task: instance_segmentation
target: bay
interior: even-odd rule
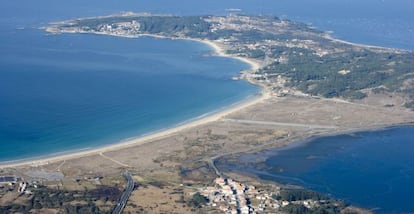
[[[59,35],[49,35],[40,30],[33,29],[11,30],[0,36],[0,55],[0,84],[3,88],[0,92],[0,162],[93,148],[118,142],[122,140],[174,126],[185,121],[213,112],[254,95],[260,89],[244,81],[235,81],[230,78],[250,66],[237,60],[227,58],[207,56],[214,52],[208,45],[191,41],[145,38],[134,39],[96,35],[65,34]]]
[[[108,0],[70,1],[41,0],[37,1],[17,0],[6,0],[0,2],[0,81],[2,87],[0,91],[0,161],[23,158],[91,147],[115,142],[128,136],[134,136],[164,128],[243,99],[258,90],[239,82],[230,81],[228,77],[247,66],[235,61],[219,58],[207,59],[201,56],[212,51],[207,46],[185,41],[164,41],[145,38],[136,40],[88,35],[70,35],[48,36],[34,28],[45,26],[48,22],[90,16],[106,15],[123,11],[146,12],[182,15],[193,15],[208,14],[225,15],[228,8],[240,8],[244,13],[273,15],[308,23],[322,30],[333,31],[334,36],[348,41],[403,49],[414,50],[414,29],[413,0],[372,0],[360,1],[338,0],[296,0],[288,1],[260,0],[198,1],[180,0],[171,2],[162,0],[146,1],[127,0],[123,1]],[[365,161],[349,162],[351,166],[363,163],[370,166],[377,164],[386,171],[379,173],[370,170],[372,181],[362,178],[363,185],[355,177],[343,182],[343,188],[353,191],[357,189],[365,199],[355,195],[348,195],[329,187],[337,185],[337,181],[328,181],[329,175],[320,177],[317,173],[330,172],[328,167],[320,161],[310,165],[308,169],[319,169],[313,176],[321,182],[302,180],[294,175],[288,177],[288,182],[295,181],[302,185],[337,196],[367,207],[380,207],[379,212],[410,210],[409,203],[404,202],[408,191],[412,192],[412,162],[401,153],[413,151],[412,144],[397,140],[397,144],[388,144],[390,153],[382,147],[361,148],[376,154]],[[179,88],[177,95],[187,88],[175,85],[167,79],[197,86],[195,102],[184,95],[171,102],[174,92],[152,86],[161,85],[171,88]],[[148,103],[141,101],[145,98],[151,98],[166,109],[158,113],[138,110],[143,106],[152,109]],[[177,50],[186,52],[181,60],[166,55]],[[309,173],[304,165],[295,165],[296,161],[291,159],[290,164],[298,167],[299,174]],[[360,175],[366,169],[353,172],[345,165],[341,172],[348,170],[351,175]],[[284,175],[271,174],[270,179],[284,180]],[[181,62],[191,68],[186,71],[179,69]],[[394,176],[387,185],[381,184],[381,179],[386,180]],[[377,199],[375,195],[385,195],[389,200]],[[217,100],[208,99],[218,94],[224,96]],[[147,44],[155,47],[141,49],[137,47]],[[231,95],[220,93],[228,91],[227,87],[233,88]],[[211,62],[201,66],[197,63],[204,60]],[[187,62],[194,58],[198,60],[195,65]],[[401,133],[397,132],[388,133],[397,138]],[[388,160],[397,167],[388,167]],[[214,63],[221,67],[209,69]],[[159,119],[148,123],[150,117]],[[169,69],[163,70],[161,65],[167,65]],[[331,158],[334,164],[340,159]],[[384,188],[392,189],[389,195]],[[206,97],[197,99],[199,93]],[[180,98],[191,103],[181,103]],[[373,193],[373,198],[363,193]],[[318,156],[306,156],[317,160]],[[128,62],[131,58],[138,63]],[[83,131],[87,136],[78,135]],[[413,136],[407,137],[411,143]],[[52,144],[42,144],[38,142],[48,142]],[[201,72],[198,67],[207,69]],[[62,98],[55,101],[54,96]],[[296,163],[305,163],[300,159]],[[398,187],[403,185],[407,190]],[[160,77],[166,77],[164,82]]]

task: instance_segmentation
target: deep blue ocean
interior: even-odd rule
[[[414,50],[414,0],[367,0],[361,1],[339,0],[220,0],[199,1],[183,0],[169,1],[161,0],[145,1],[129,0],[119,1],[113,0],[67,1],[45,0],[5,0],[0,3],[0,162],[54,154],[100,146],[170,127],[224,107],[254,95],[259,89],[244,82],[230,79],[248,65],[235,60],[216,57],[206,57],[212,50],[205,45],[189,41],[175,41],[150,38],[130,39],[93,35],[50,35],[36,28],[51,22],[81,17],[104,15],[126,11],[184,15],[216,14],[223,15],[228,13],[226,9],[239,7],[244,13],[272,15],[307,23],[322,30],[331,31],[335,37],[353,42],[389,47]],[[270,153],[266,163],[272,170],[282,166],[285,174],[279,175],[276,170],[256,173],[270,175],[265,178],[297,183],[365,207],[381,207],[380,212],[414,212],[412,207],[405,200],[413,189],[413,153],[414,131],[412,127],[402,127],[393,129],[323,138],[296,148]]]
[[[403,126],[374,131],[370,131],[316,138],[306,142],[295,143],[285,148],[266,151],[259,154],[242,156],[238,162],[242,165],[235,165],[219,162],[219,167],[254,174],[263,179],[275,181],[281,183],[298,185],[342,199],[354,205],[358,205],[372,210],[376,213],[414,213],[414,207],[412,203],[412,194],[414,190],[414,126]],[[248,163],[259,158],[267,160],[259,168]]]

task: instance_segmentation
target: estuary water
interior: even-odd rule
[[[331,195],[336,198],[343,199],[352,204],[371,209],[376,213],[414,213],[414,207],[412,203],[412,194],[414,190],[414,126],[403,126],[374,131],[370,131],[316,138],[307,142],[295,143],[285,148],[266,151],[257,155],[245,155],[238,159],[239,165],[234,165],[223,162],[217,164],[222,168],[248,173],[252,173],[263,179],[275,181],[281,183],[299,185],[313,190]],[[256,164],[249,164],[258,158],[265,159],[264,163]]]

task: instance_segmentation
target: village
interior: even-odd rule
[[[227,50],[227,54],[234,56],[252,58],[262,63],[259,66],[263,68],[274,63],[289,64],[289,56],[293,54],[303,55],[302,51],[306,50],[316,56],[321,57],[334,52],[340,52],[343,50],[337,49],[333,49],[321,46],[320,41],[297,38],[281,39],[277,37],[252,41],[243,39],[238,33],[233,33],[229,35],[222,33],[228,31],[242,32],[250,30],[254,31],[267,32],[276,35],[290,34],[292,30],[290,26],[291,22],[284,20],[279,20],[276,18],[272,21],[253,16],[233,15],[226,16],[211,16],[203,17],[204,21],[210,24],[208,32],[212,34],[216,33],[220,36],[212,40]],[[87,33],[94,32],[92,33],[130,37],[136,37],[142,35],[156,35],[146,31],[140,23],[138,17],[146,17],[150,14],[142,14],[126,13],[120,17],[131,17],[129,22],[122,19],[114,21],[110,23],[102,23],[95,26],[85,25],[74,25],[70,24],[64,28],[66,32]],[[302,96],[310,96],[294,88],[285,86],[288,80],[280,74],[256,71],[252,72],[243,72],[238,76],[232,78],[235,80],[246,79],[252,82],[259,83],[266,87],[269,93],[277,97],[283,97],[287,95]],[[176,31],[176,35],[168,35],[172,38],[181,38],[185,39],[188,37]],[[286,51],[294,48],[298,49],[299,53]],[[275,48],[282,51],[276,55],[273,53]],[[51,27],[48,31],[53,31]]]
[[[256,188],[255,186],[242,183],[229,178],[218,177],[214,181],[214,186],[210,186],[201,188],[199,190],[201,194],[209,200],[207,206],[218,209],[226,213],[231,214],[270,213],[274,213],[282,211],[285,207],[290,205],[297,206],[303,206],[309,209],[316,208],[328,202],[325,200],[315,200],[311,199],[299,200],[286,200],[281,195],[282,188],[278,186],[274,186],[272,191]]]
[[[295,209],[303,207],[306,209],[317,209],[333,202],[324,198],[320,198],[319,194],[315,200],[315,195],[308,195],[303,198],[296,198],[294,191],[283,189],[282,187],[272,184],[263,188],[237,181],[230,178],[218,177],[209,185],[193,189],[192,195],[199,194],[207,201],[203,206],[203,210],[219,211],[223,213],[232,214],[270,213],[277,213],[289,211],[289,209]],[[21,178],[14,175],[8,175],[6,176],[0,176],[0,197],[3,200],[12,200],[23,201],[33,197],[34,192],[41,191],[45,188],[50,188],[54,189],[53,185],[42,184],[36,181],[32,181],[28,182]],[[98,184],[96,179],[90,178],[89,180]],[[334,206],[340,206],[342,205],[333,203]],[[58,192],[50,192],[53,195]],[[107,207],[113,207],[109,203]],[[302,196],[307,194],[301,193]]]
[[[301,213],[307,211],[315,211],[337,213],[350,210],[349,205],[342,201],[329,198],[314,192],[296,187],[291,189],[273,183],[270,187],[261,182],[253,183],[238,180],[240,177],[226,177],[216,174],[206,179],[207,170],[202,167],[197,172],[197,162],[225,152],[244,151],[246,147],[258,144],[269,145],[270,140],[285,136],[291,141],[292,136],[306,137],[316,134],[314,127],[325,127],[311,124],[323,125],[332,123],[345,129],[351,127],[358,121],[357,129],[371,124],[382,125],[377,121],[395,121],[400,122],[413,118],[397,111],[380,108],[361,111],[362,105],[332,100],[317,100],[312,97],[320,95],[319,91],[313,91],[312,95],[307,95],[306,90],[311,90],[324,83],[330,77],[340,78],[355,73],[355,69],[370,66],[349,60],[350,68],[337,68],[334,58],[347,51],[354,51],[346,57],[351,58],[352,54],[360,54],[361,46],[347,46],[343,43],[328,39],[321,33],[294,23],[276,19],[244,16],[181,18],[183,30],[167,24],[171,22],[171,17],[151,17],[159,22],[141,21],[135,17],[127,19],[123,16],[104,20],[94,19],[84,20],[88,25],[66,22],[64,26],[47,27],[47,32],[58,33],[68,32],[77,33],[91,33],[130,37],[137,37],[142,35],[165,36],[169,38],[193,38],[201,41],[206,40],[218,44],[229,56],[242,57],[261,63],[260,69],[254,72],[240,73],[240,79],[246,79],[264,86],[275,97],[243,113],[243,117],[229,117],[196,130],[191,129],[181,135],[173,135],[157,141],[118,151],[111,151],[60,162],[51,163],[44,166],[36,166],[22,174],[41,180],[48,180],[46,185],[26,178],[27,182],[15,176],[0,176],[0,199],[6,201],[0,210],[39,210],[48,208],[58,210],[100,210],[111,212],[124,189],[125,179],[117,172],[126,167],[136,170],[133,176],[138,185],[127,205],[128,210],[156,210],[162,213],[160,207],[169,207],[163,210],[174,210],[181,209],[182,213],[194,213],[196,208],[215,213],[219,211],[226,213]],[[321,79],[302,80],[300,75],[292,75],[304,67],[308,68],[311,64],[316,67],[315,72],[326,68],[318,65],[331,65],[336,69],[332,72],[315,75]],[[382,56],[380,51],[375,49],[367,55],[357,55],[369,62],[374,62]],[[14,200],[9,200],[3,195],[25,196],[27,204],[18,203]],[[200,196],[204,199],[201,207],[191,205],[192,196]],[[198,31],[199,20],[203,20],[211,24],[207,31]],[[191,182],[183,182],[183,172],[194,171]],[[293,85],[307,82],[313,83],[300,90]],[[303,57],[303,61],[297,65],[291,61]],[[31,192],[36,193],[41,197],[30,199]],[[90,204],[76,203],[87,199]],[[29,174],[36,169],[41,174]],[[292,122],[303,125],[291,127]],[[364,76],[358,76],[357,80],[365,80]],[[158,193],[152,198],[150,197],[153,192]],[[276,132],[272,130],[280,129],[283,131]],[[269,20],[275,20],[270,26]],[[277,146],[284,146],[281,141]]]
[[[7,200],[5,199],[10,198],[11,199],[16,198],[20,195],[31,195],[32,193],[33,192],[28,189],[29,183],[25,181],[21,178],[14,175],[2,175],[4,176],[0,176],[0,199]],[[36,183],[32,183],[30,187],[36,188],[38,187]]]

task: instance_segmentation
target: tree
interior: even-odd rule
[[[207,204],[209,201],[209,200],[198,192],[194,194],[192,198],[189,202],[189,204],[195,207],[199,208],[203,205]]]

